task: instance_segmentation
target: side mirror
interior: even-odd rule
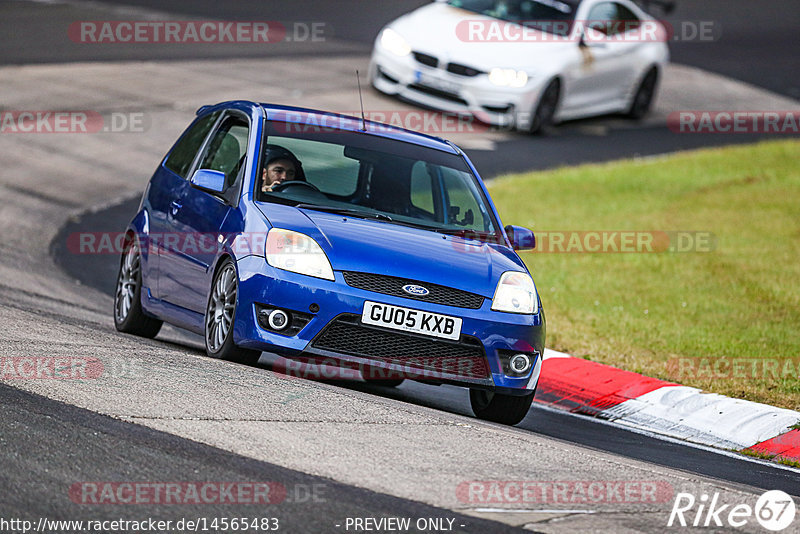
[[[198,169],[192,177],[190,182],[193,187],[214,194],[222,194],[225,189],[226,176],[223,172],[207,169]]]
[[[595,38],[588,40],[585,31],[581,31],[579,40],[578,44],[579,48],[586,48],[584,49],[593,48],[606,48],[606,43],[599,39]],[[599,33],[595,29],[595,33]]]
[[[530,250],[535,248],[536,242],[533,231],[527,228],[519,226],[510,225],[505,227],[505,229],[514,250]]]

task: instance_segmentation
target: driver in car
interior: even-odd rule
[[[286,181],[299,180],[305,181],[305,177],[301,163],[291,151],[277,145],[268,145],[265,156],[265,162],[262,178],[262,182],[261,191],[265,193],[273,191],[273,188]]]

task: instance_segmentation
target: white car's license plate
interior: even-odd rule
[[[443,79],[421,71],[415,71],[416,83],[455,94],[458,94],[461,87],[460,84]]]
[[[366,301],[362,315],[362,323],[453,340],[459,340],[463,319],[439,314],[374,302]]]

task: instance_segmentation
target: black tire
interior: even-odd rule
[[[534,391],[524,396],[515,396],[496,393],[488,390],[476,389],[470,389],[470,400],[473,411],[478,418],[507,425],[515,425],[523,420],[528,412],[534,397]]]
[[[645,75],[639,85],[632,101],[626,114],[627,117],[636,120],[643,118],[650,110],[655,94],[658,81],[658,70],[653,66]]]
[[[542,93],[535,109],[532,114],[528,132],[532,134],[545,134],[553,124],[553,119],[557,109],[560,96],[560,83],[556,78],[550,82]]]
[[[125,241],[125,246],[121,257],[117,280],[117,287],[115,292],[113,316],[116,329],[121,332],[151,339],[157,335],[163,325],[162,321],[149,316],[144,313],[141,303],[141,294],[142,284],[140,247],[137,239],[128,236]]]
[[[241,348],[234,344],[233,337],[236,310],[238,302],[238,275],[233,262],[228,257],[219,267],[215,275],[211,288],[204,318],[204,336],[206,352],[209,357],[249,364],[253,364],[257,362],[260,356],[260,351]]]

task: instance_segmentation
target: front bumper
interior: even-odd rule
[[[234,328],[234,342],[241,347],[272,352],[289,357],[308,356],[331,357],[346,362],[389,370],[412,378],[503,390],[513,394],[535,389],[544,348],[545,326],[543,311],[533,315],[520,315],[491,311],[491,299],[485,298],[479,309],[458,308],[359,289],[347,284],[342,273],[335,270],[335,282],[274,269],[267,264],[263,257],[248,256],[237,263],[240,278],[239,297]],[[457,342],[361,324],[360,317],[366,300],[462,318],[461,338]],[[311,317],[295,335],[284,335],[259,326],[257,310],[263,306],[279,308],[306,314]],[[534,360],[529,371],[521,376],[510,376],[504,373],[501,356],[509,351],[529,353]]]
[[[458,114],[469,114],[484,123],[501,128],[527,128],[531,114],[538,102],[545,80],[531,78],[522,88],[498,87],[490,82],[486,73],[470,76],[454,74],[442,68],[427,66],[415,60],[413,54],[401,57],[383,50],[378,44],[373,51],[370,64],[370,78],[375,88],[384,93],[397,96],[430,108]]]

